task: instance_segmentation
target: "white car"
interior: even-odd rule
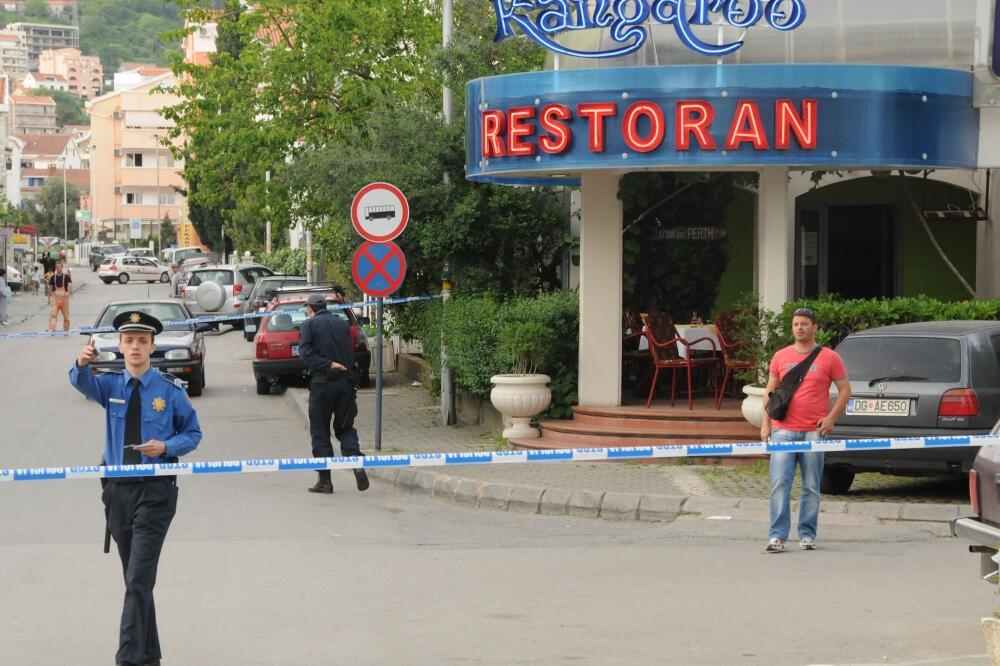
[[[13,290],[23,289],[24,285],[24,279],[22,273],[10,265],[6,265],[6,274],[4,277],[9,287]]]
[[[166,283],[170,282],[170,272],[167,267],[149,258],[119,255],[106,258],[98,270],[98,275],[105,284],[111,284],[114,280],[125,285],[131,280]]]

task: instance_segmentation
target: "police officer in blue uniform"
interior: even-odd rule
[[[120,335],[119,349],[125,360],[125,370],[95,375],[87,366],[95,357],[97,351],[91,341],[84,348],[68,374],[73,387],[106,409],[106,433],[104,460],[108,465],[173,462],[199,445],[202,435],[197,416],[180,380],[151,367],[150,357],[155,347],[154,337],[163,330],[161,322],[147,313],[134,311],[119,314],[112,323]],[[109,479],[102,496],[109,528],[115,540],[122,564],[126,591],[124,601],[116,663],[131,665],[159,664],[161,656],[156,623],[153,591],[159,557],[166,534],[176,510],[177,495],[176,476]]]
[[[354,419],[358,412],[353,371],[354,361],[348,321],[328,311],[326,296],[320,293],[312,293],[306,301],[308,320],[302,324],[299,337],[299,349],[301,357],[310,370],[310,384],[309,413],[312,457],[332,457],[334,452],[331,440],[331,418],[334,434],[340,443],[342,456],[362,456],[357,431],[354,427]],[[330,470],[321,470],[316,484],[308,488],[309,492],[328,494],[333,492]],[[358,491],[365,491],[370,485],[365,469],[354,469]]]

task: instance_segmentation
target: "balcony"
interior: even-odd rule
[[[157,169],[153,167],[136,168],[132,167],[122,167],[120,171],[120,177],[118,185],[125,188],[144,187],[153,188],[157,187]],[[159,184],[161,188],[173,185],[183,186],[183,182],[174,169],[162,167],[159,170]]]

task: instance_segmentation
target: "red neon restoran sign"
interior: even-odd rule
[[[542,153],[557,155],[567,151],[575,140],[585,140],[590,152],[601,153],[606,151],[610,132],[617,132],[628,149],[642,154],[671,147],[677,151],[689,151],[696,147],[702,151],[737,150],[747,143],[755,150],[790,150],[795,142],[800,149],[813,150],[817,146],[818,104],[816,99],[801,100],[779,99],[774,102],[773,122],[765,122],[759,102],[742,98],[721,118],[712,102],[705,100],[678,100],[670,109],[653,101],[643,100],[621,106],[615,102],[587,102],[577,104],[575,108],[555,103],[539,107],[531,106],[486,110],[481,113],[481,156],[486,159],[497,157],[527,157]]]

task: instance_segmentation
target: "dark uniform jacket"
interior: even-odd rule
[[[302,360],[311,371],[311,382],[323,382],[343,378],[346,374],[353,377],[353,352],[350,336],[350,326],[347,320],[338,316],[327,310],[322,310],[304,322],[300,330],[299,352]],[[346,373],[342,371],[334,372],[329,367],[334,360],[348,369]]]

